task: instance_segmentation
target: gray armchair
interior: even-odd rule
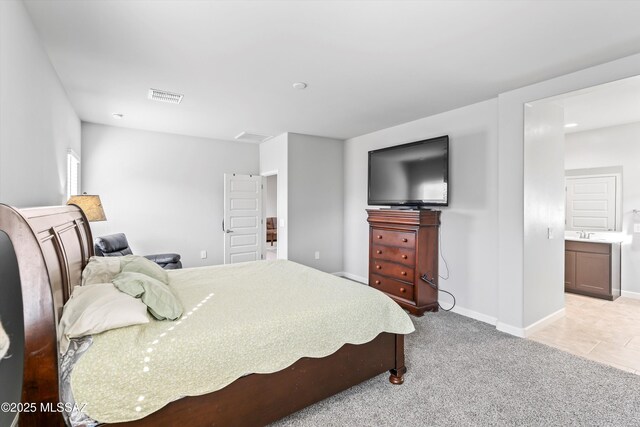
[[[121,233],[105,236],[94,238],[94,247],[96,256],[117,256],[132,255],[133,253],[126,238],[125,234]],[[156,263],[165,269],[178,269],[182,268],[181,258],[180,254],[170,253],[165,254],[145,255],[144,257]]]

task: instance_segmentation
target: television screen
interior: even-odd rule
[[[448,135],[430,139],[372,151],[369,152],[368,204],[373,205],[404,206],[448,206]]]

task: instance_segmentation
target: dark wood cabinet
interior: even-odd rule
[[[576,252],[574,252],[569,250],[565,250],[565,290],[573,290],[575,287],[575,272],[576,256]]]
[[[615,243],[595,242],[582,242],[566,240],[565,245],[565,291],[606,299],[613,300],[620,296],[620,245]]]
[[[440,212],[425,210],[403,210],[382,209],[378,210],[367,210],[370,229],[369,285],[384,292],[412,314],[422,316],[425,311],[438,311],[438,231],[440,224]],[[422,279],[423,275],[431,284]]]

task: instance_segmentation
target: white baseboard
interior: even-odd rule
[[[350,279],[364,284],[368,284],[368,279],[365,278],[351,273],[345,272],[336,272],[331,274]]]
[[[487,323],[495,327],[497,323],[497,318],[481,313],[456,305],[451,311],[460,315],[474,319],[482,322]]]
[[[635,299],[640,299],[640,293],[638,292],[634,292],[621,290],[621,296],[623,297]]]
[[[524,338],[525,336],[525,329],[520,327],[516,327],[505,323],[499,322],[497,322],[496,327],[496,329],[500,331],[517,337]]]
[[[456,305],[451,311],[457,314],[467,317],[495,326],[497,330],[504,332],[508,334],[523,338],[530,336],[551,323],[565,316],[565,309],[563,308],[553,313],[525,328],[513,326],[505,323],[499,322],[497,318]],[[335,272],[334,275],[347,278],[365,284],[369,283],[366,278],[347,272]],[[640,299],[640,293],[622,291],[622,296]]]
[[[566,316],[566,311],[564,307],[559,310],[530,325],[524,328],[525,338],[530,336],[549,325],[557,320],[562,318]]]
[[[525,338],[530,336],[557,320],[565,316],[565,308],[563,308],[526,327],[517,327],[499,322],[495,325],[498,330],[518,337]]]

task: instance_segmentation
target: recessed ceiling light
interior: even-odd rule
[[[120,113],[113,113],[112,115],[114,119],[119,119],[117,120],[123,119],[124,115]]]
[[[566,128],[572,128],[578,126],[578,124],[576,123],[568,123],[563,126]]]
[[[302,82],[296,82],[292,85],[294,89],[301,90],[306,89],[308,85],[306,83]]]

